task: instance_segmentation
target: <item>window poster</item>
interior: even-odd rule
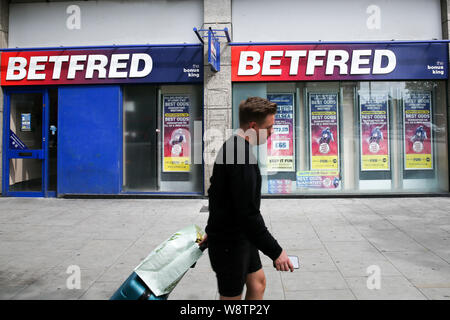
[[[190,130],[189,126],[190,110],[190,97],[186,95],[163,95],[163,109],[164,113],[163,120],[163,137],[164,141],[163,160],[163,172],[190,172]]]
[[[338,189],[341,183],[340,176],[338,172],[334,170],[314,170],[310,171],[298,171],[296,176],[297,180],[297,188],[306,188],[329,189]]]
[[[270,179],[272,180],[268,180],[268,193],[271,194],[291,194],[292,192],[292,183],[294,182],[288,179]]]
[[[309,105],[310,111],[309,115],[310,137],[310,166],[311,170],[339,170],[339,144],[338,107],[338,93],[309,93]]]
[[[388,93],[375,93],[363,92],[359,94],[359,99],[360,109],[359,107],[360,127],[361,165],[361,171],[375,171],[390,170],[389,130],[389,114],[388,105],[389,97]]]
[[[21,116],[21,131],[31,131],[31,113],[22,113]]]
[[[433,169],[432,136],[432,115],[431,92],[419,92],[410,90],[403,94],[403,124],[404,136],[403,140],[404,144],[404,165],[406,170],[429,170]]]
[[[267,171],[295,171],[294,164],[294,113],[294,94],[268,94],[267,99],[272,102],[276,103],[278,107],[273,128],[274,132],[269,138],[267,142]]]

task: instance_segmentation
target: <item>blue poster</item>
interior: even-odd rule
[[[31,131],[31,114],[29,113],[22,113],[21,116],[21,131]]]

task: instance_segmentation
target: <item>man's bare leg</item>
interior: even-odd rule
[[[246,293],[245,300],[262,300],[264,295],[264,293],[266,286],[266,278],[263,270],[262,268],[257,271],[249,274],[247,275],[246,284],[247,289]]]

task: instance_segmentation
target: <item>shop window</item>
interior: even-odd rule
[[[170,86],[142,85],[128,85],[123,87],[123,191],[132,192],[202,193],[201,138],[198,144],[194,138],[194,130],[202,137],[202,90],[200,85],[174,85]],[[194,155],[199,155],[198,159],[194,159]]]
[[[368,82],[345,81],[341,82],[233,83],[233,127],[238,128],[238,107],[240,102],[250,96],[262,96],[277,103],[278,107],[273,134],[267,143],[256,148],[263,179],[262,194],[333,194],[388,193],[436,193],[449,191],[447,113],[445,98],[445,81]]]

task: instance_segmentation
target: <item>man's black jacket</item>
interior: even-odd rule
[[[224,144],[220,150],[214,164],[213,171],[210,181],[211,185],[208,191],[209,199],[209,219],[205,230],[208,235],[208,241],[219,243],[235,243],[246,239],[274,261],[280,256],[282,249],[267,229],[260,212],[261,192],[261,176],[257,161],[252,152],[249,142],[237,135],[233,135]]]

